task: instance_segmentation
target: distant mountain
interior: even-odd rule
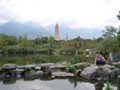
[[[35,38],[39,35],[40,37],[41,35],[44,36],[51,35],[51,33],[43,27],[36,23],[32,22],[28,22],[23,24],[18,22],[12,21],[5,23],[1,25],[0,26],[0,33],[3,33],[11,35],[22,36],[26,34],[28,37],[29,38]]]
[[[39,34],[39,36],[43,35],[41,36],[54,36],[54,31],[55,25],[52,25],[44,27],[39,25],[39,24],[33,22],[29,22],[22,24],[24,23],[17,22],[15,21],[11,21],[0,25],[0,33],[4,33],[10,35],[22,36],[26,34],[28,37],[29,38],[36,38]],[[72,39],[77,37],[80,36],[82,38],[91,38],[89,39],[101,37],[102,33],[102,31],[94,28],[83,28],[73,29],[63,25],[59,25],[60,38],[63,39],[67,38],[66,37],[66,33],[68,35],[68,39]]]
[[[23,25],[21,23],[17,22],[10,21],[12,22],[8,22],[0,25],[0,33],[3,33],[11,35],[16,34],[14,35],[18,35],[22,32],[21,31]]]
[[[94,38],[98,38],[102,36],[102,31],[96,28],[78,28],[80,29],[76,29],[76,30],[78,33],[80,37],[84,38],[88,38],[93,39]]]

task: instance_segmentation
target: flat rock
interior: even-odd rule
[[[82,66],[85,68],[86,67],[88,67],[92,64],[87,62],[83,62],[81,63],[76,63],[75,66],[76,67],[78,68]]]
[[[25,65],[24,68],[35,68],[37,66],[33,64],[29,64],[31,65]]]
[[[76,76],[72,73],[62,72],[54,72],[53,71],[52,76],[59,77],[73,77]]]
[[[40,66],[37,66],[33,69],[38,70],[42,69],[41,68]]]
[[[16,64],[4,64],[3,67],[3,69],[9,70],[12,69],[16,69]]]
[[[52,63],[41,63],[43,64],[38,64],[38,66],[45,68],[49,68],[50,66],[54,66],[56,64]]]
[[[62,65],[58,65],[56,66],[50,66],[49,70],[51,71],[49,72],[57,72],[62,71],[66,71],[66,69],[67,67]]]
[[[14,71],[18,72],[22,72],[26,70],[22,69],[16,68],[17,69]]]

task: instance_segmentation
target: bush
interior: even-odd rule
[[[107,82],[107,86],[106,86],[105,90],[114,90],[110,87],[110,83],[108,82]]]
[[[70,63],[68,63],[64,64],[64,65],[69,68],[69,72],[76,74],[77,74],[77,69],[76,71],[75,65],[74,65]]]

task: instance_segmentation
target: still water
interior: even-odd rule
[[[0,81],[0,90],[95,90],[95,86],[94,83],[84,81],[80,81],[76,82],[77,81],[73,78],[71,79],[68,78],[64,79],[54,79],[50,80],[49,78],[49,80],[43,79],[38,79],[28,80],[22,79],[16,80],[12,79]],[[111,85],[111,86],[113,90],[117,90],[117,87],[115,85]],[[106,84],[105,82],[104,85],[104,86],[102,90],[105,90]]]
[[[56,79],[47,81],[43,81],[39,79],[35,79],[37,80],[27,81],[22,80],[18,80],[14,83],[12,84],[8,83],[10,84],[5,84],[2,82],[0,82],[0,90],[94,90],[94,84],[86,82],[81,82],[77,83],[77,86],[74,86],[74,84],[70,83],[68,79]]]

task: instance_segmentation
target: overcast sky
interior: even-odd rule
[[[23,22],[23,23],[29,21],[33,21],[37,22],[41,25],[46,26],[52,24],[58,23],[63,24],[70,27],[75,28],[85,27],[90,28],[102,28],[107,25],[111,25],[116,26],[120,25],[118,20],[116,16],[117,15],[119,10],[120,10],[120,0],[0,0],[0,23],[4,23],[11,20]]]

